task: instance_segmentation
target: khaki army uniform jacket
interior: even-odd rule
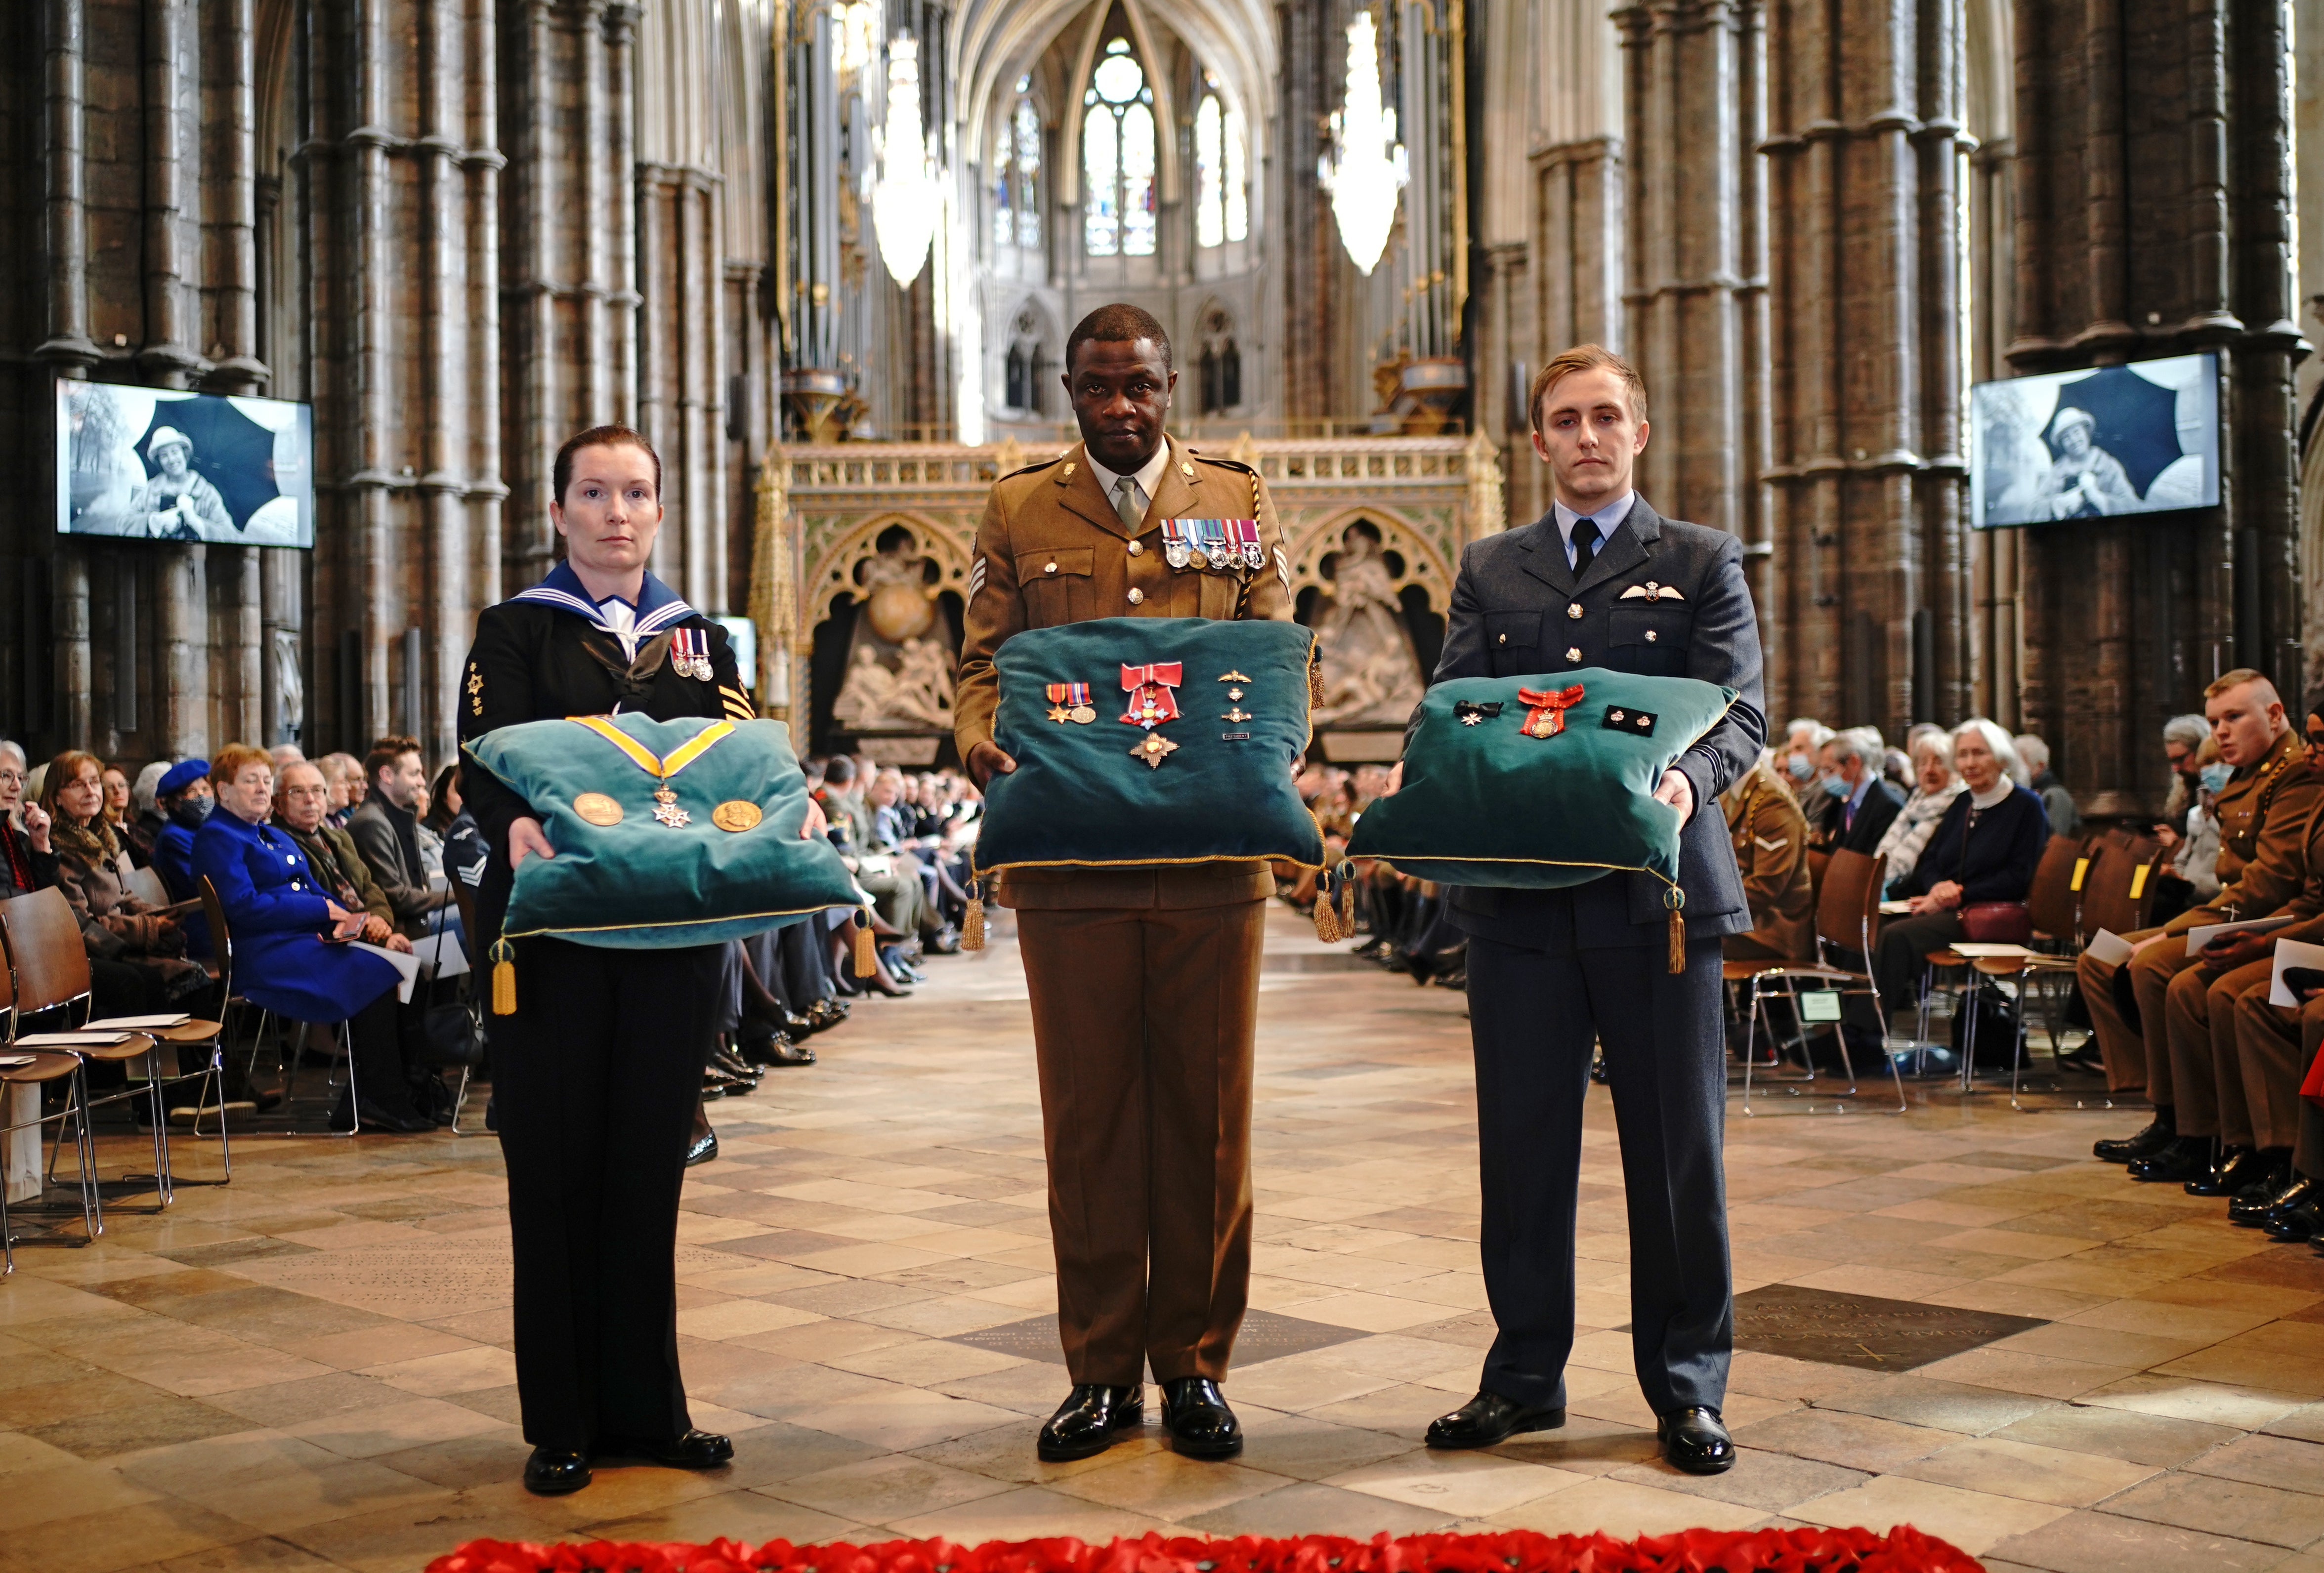
[[[1798,803],[1764,762],[1752,769],[1721,797],[1753,925],[1748,936],[1798,961],[1813,957],[1814,895],[1808,857],[1808,825]]]
[[[2310,818],[2324,799],[2324,781],[2308,768],[2297,729],[2285,731],[2258,763],[2238,768],[2218,797],[2221,842],[2217,868],[2222,888],[2211,900],[2172,919],[2163,931],[2172,934],[2235,918],[2247,919],[2268,915],[2283,907],[2301,889],[2307,871],[2307,839]]]
[[[1287,546],[1263,479],[1252,468],[1234,461],[1206,456],[1171,440],[1168,461],[1139,530],[1125,525],[1098,482],[1079,443],[1061,457],[1002,477],[993,485],[977,533],[954,703],[956,744],[964,761],[977,743],[992,740],[999,690],[992,656],[1005,640],[1020,630],[1112,617],[1183,617],[1290,620],[1293,611]],[[1237,861],[1187,866],[1009,870],[996,894],[1004,905],[1019,907],[1188,907],[1265,897],[1274,891],[1265,863]],[[1174,570],[1164,556],[1161,523],[1177,519],[1258,519],[1268,559],[1262,567],[1214,570],[1199,562]]]

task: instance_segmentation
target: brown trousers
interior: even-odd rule
[[[2116,1005],[2112,989],[2117,966],[2098,961],[2086,952],[2077,963],[2077,976],[2107,1074],[2109,1090],[2119,1091],[2144,1087],[2151,1103],[2160,1108],[2174,1102],[2166,1015],[2166,993],[2171,980],[2191,963],[2181,939],[2172,936],[2161,940],[2130,960],[2133,993],[2141,1012],[2141,1026],[2133,1030]],[[2161,932],[2144,928],[2121,936],[2135,943]]]
[[[2273,969],[2273,960],[2264,959],[2219,973],[2201,965],[2185,967],[2167,985],[2165,1014],[2172,1090],[2176,1096],[2176,1130],[2181,1136],[2217,1136],[2228,1145],[2253,1145],[2254,1123],[2237,1044],[2237,998],[2256,983],[2264,1000]]]
[[[2236,1046],[2244,1091],[2250,1113],[2253,1144],[2261,1147],[2306,1147],[2314,1142],[2302,1125],[2318,1113],[2298,1092],[2324,1035],[2324,998],[2293,1008],[2268,1004],[2269,980],[2264,970],[2256,983],[2240,992],[2236,1002]],[[2309,1167],[2309,1162],[2324,1162],[2324,1154],[2309,1154],[2307,1160],[2294,1158],[2301,1171],[2324,1179],[2324,1171]]]
[[[1018,909],[1019,934],[1029,987],[1043,1112],[1062,1344],[1074,1384],[1136,1384],[1149,1364],[1156,1380],[1225,1376],[1248,1298],[1252,1219],[1250,1138],[1257,1000],[1265,902],[1252,900],[1187,908]]]

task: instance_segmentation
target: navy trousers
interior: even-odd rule
[[[1499,1331],[1485,1364],[1481,1387],[1532,1407],[1565,1403],[1564,1367],[1574,1340],[1574,1248],[1583,1107],[1593,1041],[1601,1038],[1617,1118],[1628,1209],[1634,1365],[1642,1391],[1655,1411],[1722,1406],[1732,1346],[1732,1290],[1722,1167],[1725,1070],[1720,1014],[1720,942],[1714,936],[1691,942],[1685,972],[1671,976],[1659,932],[1653,945],[1537,951],[1473,934],[1469,947],[1468,980],[1479,1108],[1484,1278]]]

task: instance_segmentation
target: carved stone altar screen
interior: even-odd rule
[[[842,600],[865,601],[867,582],[883,578],[882,540],[894,557],[899,524],[910,533],[912,555],[926,557],[926,593],[966,597],[974,533],[993,479],[1044,457],[1012,442],[992,446],[858,443],[776,449],[762,474],[753,614],[761,629],[761,695],[770,714],[808,714],[807,682],[815,630]],[[1255,465],[1266,479],[1290,543],[1294,593],[1314,585],[1318,624],[1369,627],[1371,617],[1331,617],[1337,587],[1323,570],[1349,558],[1349,527],[1364,521],[1362,588],[1369,596],[1393,599],[1417,585],[1432,612],[1444,613],[1462,546],[1504,527],[1500,455],[1489,439],[1479,432],[1466,437],[1240,439],[1213,452]]]

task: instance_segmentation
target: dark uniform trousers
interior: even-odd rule
[[[1536,950],[1472,934],[1468,948],[1469,993],[1479,1107],[1484,1280],[1499,1333],[1484,1364],[1483,1388],[1533,1407],[1565,1403],[1564,1368],[1574,1341],[1574,1252],[1582,1121],[1593,1041],[1601,1040],[1622,1155],[1628,1216],[1634,1364],[1642,1392],[1655,1411],[1723,1404],[1732,1339],[1731,1279],[1722,1164],[1725,1081],[1719,936],[1691,939],[1683,973],[1669,974],[1664,944]],[[1547,895],[1570,904],[1572,891]]]
[[[674,1252],[685,1157],[701,1085],[702,1044],[712,1036],[722,945],[616,952],[545,938],[515,942],[519,1012],[493,1018],[496,1118],[507,1162],[514,1273],[515,1352],[524,1439],[536,1447],[583,1452],[605,1437],[668,1440],[691,1429],[676,1347]]]
[[[1019,943],[1029,989],[1042,1102],[1062,1344],[1073,1382],[1136,1384],[1148,1365],[1158,1382],[1196,1375],[1223,1380],[1248,1299],[1252,1219],[1250,1151],[1253,1053],[1265,899],[1242,891],[1243,898],[1181,906],[1017,908]]]

